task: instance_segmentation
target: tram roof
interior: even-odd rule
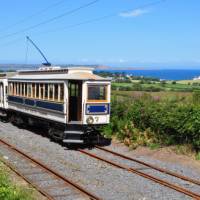
[[[10,77],[14,76],[18,73],[16,72],[4,72],[0,73],[0,79],[6,79]]]
[[[62,68],[58,69],[58,68],[46,70],[45,69],[39,70],[19,71],[18,72],[16,75],[8,79],[15,80],[83,80],[102,81],[110,81],[110,79],[101,77],[95,74],[93,74],[93,68],[79,67],[73,67],[69,68]]]

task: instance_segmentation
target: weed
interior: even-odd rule
[[[178,154],[187,155],[192,154],[193,150],[191,145],[186,144],[184,145],[176,145],[175,148],[175,152]]]
[[[15,185],[10,181],[8,174],[5,170],[1,162],[0,164],[0,199],[3,200],[34,200],[33,196],[32,195],[32,191],[29,190]]]
[[[198,152],[195,157],[197,159],[195,160],[200,160],[200,152]]]
[[[148,147],[152,150],[155,150],[160,148],[161,147],[160,144],[154,143],[150,143],[149,145],[148,143]]]

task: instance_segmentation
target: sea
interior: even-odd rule
[[[199,70],[197,69],[159,69],[147,70],[143,69],[145,70],[97,70],[100,71],[107,71],[113,73],[117,72],[122,73],[124,73],[128,75],[138,76],[151,77],[158,78],[164,80],[190,80],[196,77],[199,77],[200,75],[200,68]]]
[[[113,73],[115,72],[124,73],[128,75],[138,76],[151,77],[152,77],[164,80],[190,80],[196,77],[199,77],[200,75],[200,66],[199,69],[137,69],[129,70],[115,69],[117,68],[110,70],[112,69],[99,69],[96,71],[107,71]],[[0,68],[0,70],[8,70],[31,69],[35,69],[38,67],[37,65],[25,67],[21,65],[6,66],[1,65]]]

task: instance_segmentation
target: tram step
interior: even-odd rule
[[[81,140],[75,140],[69,139],[65,139],[64,138],[63,143],[68,143],[81,144],[85,141]]]
[[[69,130],[64,132],[66,134],[70,134],[71,135],[72,134],[81,135],[85,133],[82,131]]]

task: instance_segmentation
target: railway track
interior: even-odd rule
[[[90,152],[86,150],[79,149],[80,152],[87,155],[91,157],[102,161],[116,167],[127,171],[133,173],[150,180],[181,193],[193,198],[193,199],[200,200],[200,194],[197,193],[187,189],[178,185],[162,179],[156,176],[144,172],[140,169],[133,168],[127,165],[122,164],[118,162],[111,160]],[[178,179],[189,182],[198,186],[200,186],[200,181],[196,180],[190,178],[176,173],[147,163],[118,153],[99,146],[95,146],[96,150],[100,150],[115,156],[116,157],[122,158],[129,161],[137,163],[146,167],[148,167],[148,169],[151,169],[174,177]]]
[[[84,200],[88,199],[95,200],[100,200],[100,198],[85,189],[79,185],[68,179],[61,174],[52,169],[41,162],[35,159],[28,155],[24,152],[16,148],[16,147],[1,139],[0,140],[0,152],[3,156],[2,162],[7,165],[10,169],[14,171],[31,185],[48,199],[53,200],[65,200],[69,199],[78,200]]]

